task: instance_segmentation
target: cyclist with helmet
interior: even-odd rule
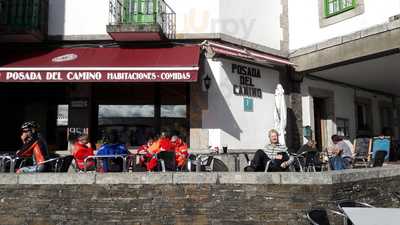
[[[17,170],[17,173],[26,173],[45,172],[45,166],[44,162],[48,157],[48,152],[47,145],[43,138],[40,136],[39,129],[40,127],[38,123],[34,121],[30,121],[24,123],[21,127],[21,140],[23,144],[20,150],[17,151],[16,155],[19,157],[32,157],[33,161],[33,166],[23,167]]]

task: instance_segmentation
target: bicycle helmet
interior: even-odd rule
[[[35,121],[30,121],[23,123],[21,127],[21,130],[28,130],[32,131],[33,130],[38,131],[40,127],[39,123],[38,123]]]

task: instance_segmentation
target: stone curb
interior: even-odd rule
[[[155,185],[162,184],[253,184],[258,185],[267,184],[298,185],[328,185],[340,183],[356,182],[364,180],[379,179],[389,177],[400,177],[400,166],[395,165],[382,168],[357,169],[341,171],[335,171],[308,173],[248,173],[240,172],[236,173],[232,172],[204,173],[185,173],[181,172],[175,173],[170,172],[164,173],[106,173],[102,174],[88,173],[52,173],[30,174],[19,174],[21,175],[3,173],[0,177],[0,185],[13,185],[17,184],[30,185],[42,185],[47,184],[51,185],[58,184],[153,184]]]

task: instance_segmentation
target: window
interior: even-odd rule
[[[356,4],[356,0],[324,0],[325,12],[325,17],[328,17],[336,15],[349,10],[355,8]]]
[[[336,119],[337,133],[338,135],[346,137],[349,137],[349,121],[348,119],[338,118]]]
[[[99,119],[110,118],[122,118],[141,117],[154,117],[154,105],[99,105]]]
[[[66,104],[64,105],[58,105],[57,108],[57,126],[67,126],[68,124],[68,105]]]
[[[126,144],[128,147],[133,146],[139,146],[146,143],[147,140],[155,134],[154,124],[150,121],[154,120],[155,114],[155,105],[99,105],[98,116],[98,121],[99,129],[98,140],[102,140],[106,136],[112,134],[117,134],[121,142]]]
[[[161,117],[166,118],[186,118],[186,105],[161,105]]]

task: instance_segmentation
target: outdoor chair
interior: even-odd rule
[[[392,192],[393,196],[399,201],[400,201],[400,192],[395,191],[397,192]]]
[[[330,225],[328,214],[328,211],[334,214],[338,215],[342,217],[344,217],[346,216],[342,213],[332,210],[327,210],[323,208],[317,208],[315,209],[311,209],[307,214],[307,218],[311,225]]]
[[[95,171],[98,172],[127,172],[127,155],[121,154],[123,155],[101,155],[89,156],[84,159],[84,172],[87,172],[87,167],[89,159],[90,160],[95,160]]]
[[[168,171],[176,171],[175,152],[176,151],[163,151],[159,153],[158,152],[157,156],[159,168],[159,171],[165,172]]]
[[[304,155],[305,159],[305,163],[304,170],[306,172],[316,172],[316,168],[318,163],[318,152],[314,151],[308,151],[307,153],[306,151]]]
[[[189,172],[194,171],[198,172],[202,171],[209,172],[225,172],[229,171],[228,167],[220,160],[216,158],[212,155],[204,155],[201,154],[197,155],[189,155],[187,164],[187,168]]]
[[[339,212],[344,213],[343,207],[349,207],[358,208],[356,207],[363,208],[371,208],[375,207],[371,205],[366,203],[354,201],[352,200],[343,200],[338,202],[337,207],[339,211]],[[347,225],[353,225],[353,224],[348,218],[344,218],[344,224]]]
[[[70,167],[72,162],[74,158],[72,155],[68,155],[66,156],[60,157],[58,161],[56,163],[54,170],[54,172],[68,172],[69,167]]]
[[[44,172],[68,172],[68,170],[72,162],[73,158],[73,156],[71,155],[66,155],[68,156],[64,156],[52,158],[47,160],[43,162],[46,166],[46,168]],[[22,163],[21,165],[23,165]]]
[[[371,146],[372,140],[371,138],[358,138],[354,140],[354,151],[353,166],[354,168],[359,167],[363,167],[368,168],[369,156],[371,150]]]
[[[374,162],[373,163],[373,167],[382,167],[385,160],[385,158],[387,154],[387,152],[385,151],[377,151],[375,154]]]

